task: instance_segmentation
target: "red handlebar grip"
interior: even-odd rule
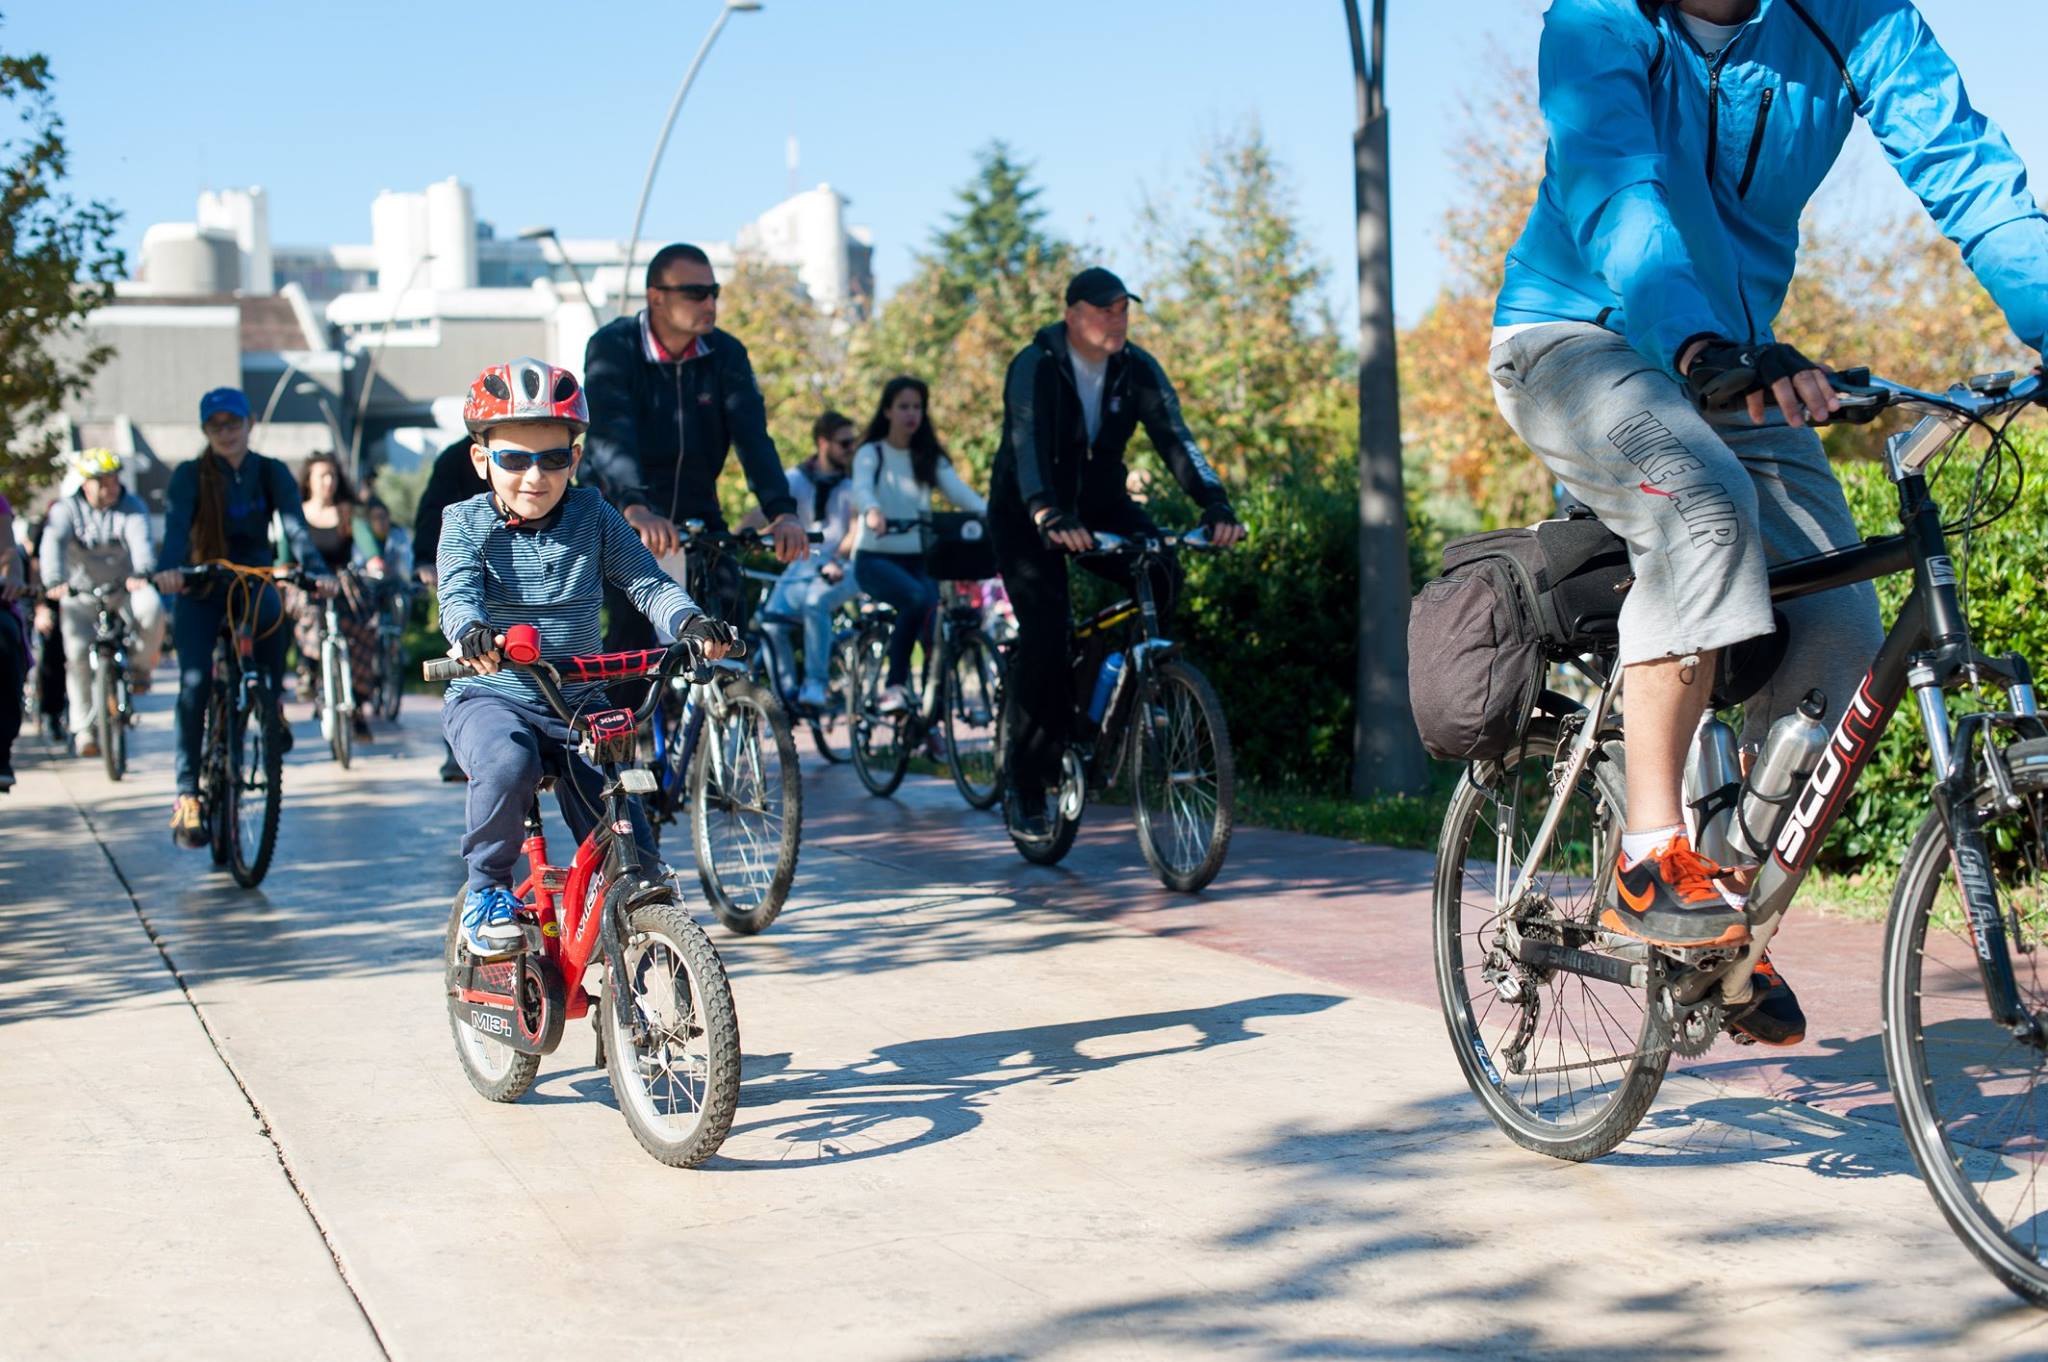
[[[536,628],[529,624],[517,624],[506,629],[504,650],[506,657],[512,662],[523,665],[530,665],[538,661],[540,654],[540,643]]]

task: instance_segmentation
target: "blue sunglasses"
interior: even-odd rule
[[[526,473],[537,462],[543,471],[558,472],[568,469],[574,460],[575,450],[571,446],[541,451],[489,448],[488,453],[492,462],[503,470],[516,474]]]

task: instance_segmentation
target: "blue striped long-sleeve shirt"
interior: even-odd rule
[[[571,487],[555,512],[540,522],[510,526],[488,493],[454,504],[445,511],[437,556],[441,629],[451,643],[479,620],[500,634],[513,624],[532,624],[540,633],[542,657],[553,659],[597,653],[603,648],[600,609],[607,581],[622,589],[669,640],[677,636],[690,617],[702,613],[680,585],[662,572],[638,536],[596,489]],[[508,668],[495,674],[465,676],[450,684],[451,695],[474,689],[493,691],[530,703],[544,704],[539,688],[522,669]],[[587,686],[564,691],[572,705],[595,688]]]

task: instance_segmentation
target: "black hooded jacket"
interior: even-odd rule
[[[622,510],[641,504],[672,520],[698,518],[722,526],[716,484],[730,451],[736,446],[746,479],[764,513],[771,519],[796,510],[773,440],[768,434],[763,400],[745,347],[728,333],[714,329],[688,358],[668,363],[648,358],[639,315],[615,319],[594,333],[585,352],[585,387],[591,418],[581,475]]]
[[[1065,323],[1042,328],[1009,365],[1004,389],[1004,425],[991,479],[991,502],[1020,500],[1031,514],[1049,506],[1080,513],[1082,519],[1128,500],[1125,449],[1140,424],[1182,488],[1204,509],[1227,505],[1227,494],[1184,422],[1175,390],[1155,358],[1138,346],[1129,344],[1108,358],[1098,435],[1091,447],[1087,437],[1085,415],[1073,375]]]

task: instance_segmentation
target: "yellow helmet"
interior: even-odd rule
[[[69,461],[69,469],[83,478],[92,478],[111,474],[118,475],[122,470],[122,459],[111,450],[103,447],[95,447],[75,453]]]

